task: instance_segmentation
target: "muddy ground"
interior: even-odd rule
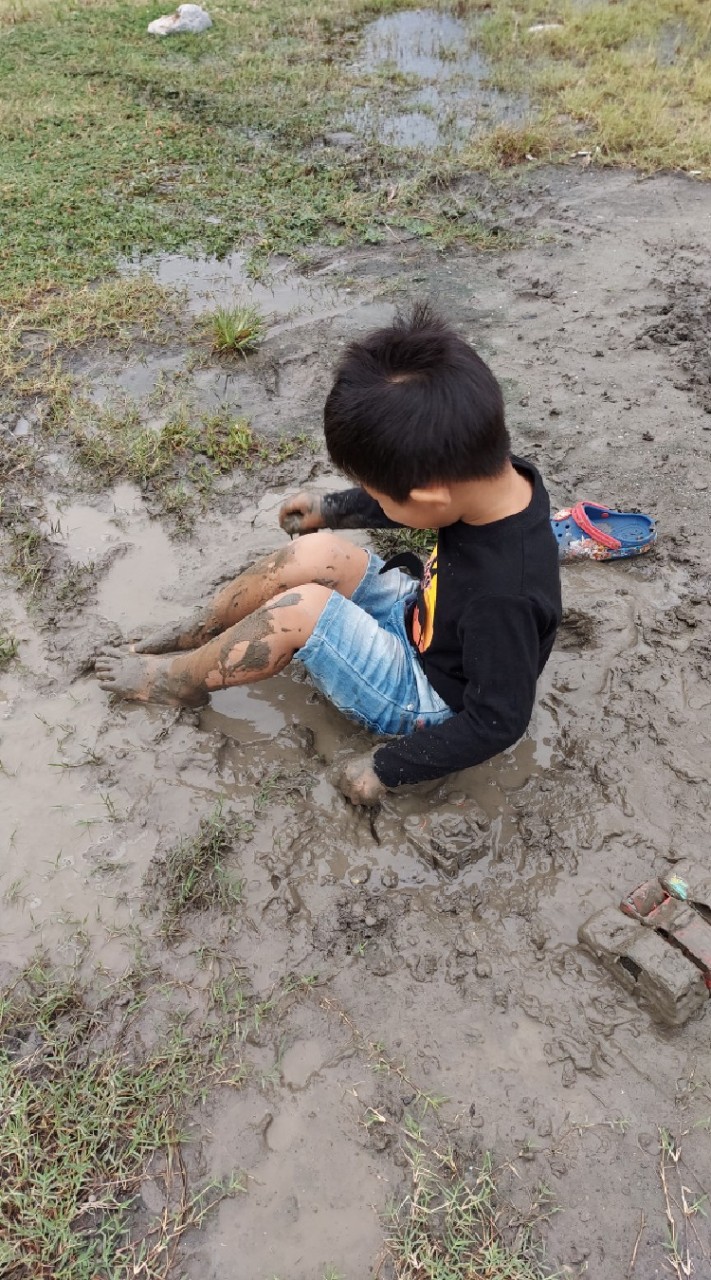
[[[6,587],[6,621],[20,640],[20,662],[2,677],[3,854],[0,955],[10,973],[42,945],[54,959],[122,974],[141,940],[178,981],[209,948],[212,966],[236,964],[253,990],[266,995],[289,973],[319,977],[253,1047],[257,1071],[241,1091],[210,1096],[194,1130],[200,1167],[216,1175],[238,1166],[248,1174],[247,1194],[225,1201],[200,1234],[185,1240],[181,1273],[193,1280],[316,1280],[329,1265],[349,1280],[383,1275],[381,1212],[403,1182],[395,1134],[415,1090],[442,1098],[437,1123],[462,1149],[491,1150],[517,1205],[546,1185],[558,1210],[540,1224],[547,1260],[564,1275],[614,1280],[668,1276],[668,1227],[659,1168],[659,1127],[677,1137],[693,1199],[711,1187],[710,1009],[677,1031],[660,1027],[577,946],[577,927],[589,914],[686,854],[707,859],[711,767],[709,649],[711,388],[710,191],[688,180],[571,170],[536,174],[497,211],[502,225],[522,235],[522,247],[497,254],[436,253],[405,237],[362,251],[316,254],[301,279],[278,269],[276,292],[258,295],[274,318],[266,344],[248,363],[186,375],[198,402],[232,405],[262,431],[316,431],[331,364],[345,339],[391,314],[393,305],[427,293],[477,344],[505,385],[515,448],[541,466],[557,505],[583,497],[654,512],[661,528],[657,552],[639,562],[565,567],[566,621],[542,682],[531,730],[512,752],[443,783],[390,797],[374,824],[348,806],[329,781],[331,764],[366,741],[291,671],[253,690],[223,693],[201,714],[109,705],[86,667],[101,638],[169,620],[257,555],[284,543],[275,519],[281,495],[306,481],[332,486],[324,459],[308,454],[281,465],[278,486],[265,492],[255,477],[226,479],[189,539],[175,540],[130,485],[74,499],[60,452],[46,461],[52,539],[61,556],[96,568],[85,604],[46,614]],[[148,865],[222,800],[255,823],[238,859],[245,895],[233,912],[194,916],[173,945],[162,944],[143,908]],[[80,369],[100,400],[120,388],[139,397],[187,367],[184,352],[144,350],[126,360],[100,352]],[[207,269],[172,259],[153,269],[199,294],[233,287],[240,263]],[[711,1276],[708,1220],[697,1214],[687,1226],[697,1277]],[[368,1105],[380,1119],[363,1124]]]

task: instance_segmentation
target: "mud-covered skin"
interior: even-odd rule
[[[323,496],[311,491],[301,491],[282,504],[279,513],[279,522],[282,529],[292,537],[316,531],[325,527],[330,527],[325,517]]]
[[[367,565],[367,554],[360,548],[329,533],[290,544],[261,559],[220,590],[210,604],[197,609],[187,621],[164,627],[133,644],[132,652],[153,654],[172,653],[197,649],[223,633],[281,593],[291,588],[312,583],[349,597],[362,578]]]
[[[373,753],[367,753],[351,760],[344,766],[336,780],[340,790],[352,804],[373,807],[378,806],[387,793],[387,789],[378,777],[373,767]]]
[[[176,664],[167,659],[132,655],[118,649],[107,649],[96,658],[95,669],[101,689],[119,698],[125,700],[179,707],[198,707],[207,703],[209,696],[207,690],[198,686],[189,675],[177,669]]]
[[[119,650],[108,650],[97,658],[95,667],[101,688],[122,699],[174,706],[198,707],[205,704],[212,692],[265,679],[280,673],[310,636],[331,593],[330,589],[319,584],[310,583],[299,589],[284,593],[204,645],[185,654],[167,657],[127,654]]]

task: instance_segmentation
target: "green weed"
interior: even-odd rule
[[[228,865],[228,861],[251,833],[251,826],[236,814],[224,812],[219,802],[212,812],[201,820],[195,836],[181,840],[161,858],[153,861],[145,882],[150,898],[162,910],[162,930],[165,937],[172,938],[178,936],[184,926],[186,913],[217,908],[230,911],[242,898],[242,882]]]
[[[208,321],[212,334],[213,349],[220,354],[246,354],[254,350],[260,343],[266,331],[266,322],[256,307],[245,305],[229,308],[219,308]]]
[[[402,1147],[409,1167],[410,1189],[403,1199],[392,1208],[389,1219],[389,1234],[386,1246],[396,1280],[516,1280],[543,1280],[552,1273],[544,1266],[534,1242],[531,1222],[550,1212],[546,1195],[533,1207],[523,1223],[519,1214],[506,1213],[498,1194],[490,1157],[487,1153],[478,1161],[465,1161],[452,1150],[439,1151],[428,1145],[414,1124]]]
[[[48,427],[61,439],[67,442],[87,477],[103,487],[121,478],[129,480],[151,493],[162,512],[174,515],[178,524],[184,527],[190,522],[196,497],[209,495],[218,475],[227,474],[239,467],[246,469],[280,462],[300,451],[308,442],[304,435],[284,443],[258,436],[245,419],[235,419],[225,411],[191,416],[186,409],[177,409],[159,429],[146,425],[139,404],[130,401],[98,410],[91,400],[76,393],[71,401],[52,408]]]
[[[5,507],[0,513],[0,527],[4,528],[6,533],[6,565],[10,572],[16,579],[21,589],[32,595],[38,594],[48,579],[52,562],[52,552],[49,542],[42,531],[33,520],[20,509],[10,511]]]
[[[15,636],[0,627],[0,671],[6,671],[11,663],[17,655],[19,649],[19,645]]]

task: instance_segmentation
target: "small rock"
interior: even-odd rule
[[[540,1118],[537,1125],[537,1132],[540,1137],[548,1137],[552,1135],[553,1128],[552,1121],[550,1116],[545,1115]]]
[[[575,1084],[577,1077],[577,1073],[572,1060],[568,1059],[563,1064],[561,1080],[562,1086],[566,1088],[571,1087]]]
[[[23,438],[28,436],[32,430],[30,422],[26,418],[22,417],[16,423],[13,432],[15,438]]]
[[[547,941],[545,932],[540,924],[535,924],[531,930],[531,940],[534,947],[539,951],[544,950]]]
[[[381,883],[384,888],[389,889],[396,888],[400,880],[397,872],[390,868],[386,868],[381,875]]]
[[[146,1178],[141,1184],[140,1189],[142,1201],[148,1211],[155,1216],[159,1216],[165,1208],[166,1198],[164,1193],[157,1184],[157,1180],[150,1178]]]
[[[491,963],[489,959],[483,956],[482,958],[478,959],[475,968],[476,977],[483,979],[491,978],[493,972]]]
[[[348,876],[349,880],[355,887],[366,883],[370,876],[370,868],[364,865],[350,869]]]
[[[377,977],[384,977],[390,974],[394,968],[394,961],[391,953],[386,948],[380,947],[366,950],[366,963],[368,968],[373,975]]]
[[[460,931],[455,941],[455,951],[459,955],[475,957],[479,946],[479,943],[476,931],[473,927],[467,927]]]

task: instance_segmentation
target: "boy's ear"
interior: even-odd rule
[[[408,500],[409,501],[426,505],[448,506],[451,501],[451,490],[449,486],[445,484],[435,484],[428,486],[411,490]]]

